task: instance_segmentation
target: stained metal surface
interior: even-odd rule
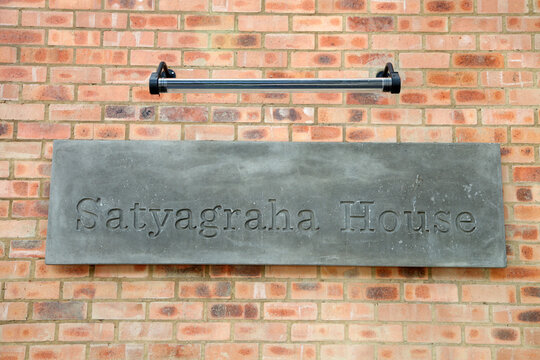
[[[484,267],[504,267],[506,263],[500,158],[499,144],[274,143],[237,142],[79,141],[54,141],[46,257],[47,264],[271,264]]]

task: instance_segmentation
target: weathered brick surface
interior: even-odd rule
[[[143,0],[0,0],[0,273],[0,359],[322,359],[491,359],[538,359],[540,310],[540,110],[540,1],[534,0]],[[201,265],[107,265],[49,266],[44,263],[52,141],[56,139],[281,141],[396,142],[493,142],[501,144],[508,266],[504,269]],[[181,78],[316,78],[371,77],[391,60],[404,78],[400,96],[371,92],[324,94],[149,94],[146,82],[159,61],[167,61]]]

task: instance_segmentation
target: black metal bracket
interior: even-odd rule
[[[161,61],[159,64],[156,71],[151,74],[149,81],[149,86],[150,94],[160,94],[159,84],[158,79],[161,78],[176,78],[176,74],[173,70],[168,68],[165,62]]]
[[[391,78],[391,84],[383,87],[383,92],[390,92],[393,94],[399,94],[401,89],[401,79],[398,72],[394,71],[393,65],[391,63],[387,63],[384,70],[377,73],[376,78]]]

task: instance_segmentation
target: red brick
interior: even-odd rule
[[[287,67],[287,56],[286,52],[276,52],[254,51],[239,51],[236,55],[236,65],[239,67],[256,67],[254,68],[269,67],[275,68],[282,67]]]
[[[32,30],[6,29],[2,29],[0,32],[0,44],[44,44],[44,30]]]
[[[313,32],[322,31],[326,32],[335,31],[342,31],[342,16],[294,16],[292,19],[293,31],[298,32]]]
[[[407,341],[412,342],[444,343],[461,343],[461,329],[459,325],[443,325],[421,324],[412,324],[407,326]]]
[[[540,221],[540,206],[536,205],[515,205],[514,208],[514,217],[516,220],[527,221]]]
[[[19,85],[17,84],[9,84],[5,83],[7,84],[1,84],[0,87],[0,93],[3,100],[12,100],[14,101],[19,99]],[[15,60],[10,59],[9,62],[14,62]],[[4,51],[3,50],[0,46],[0,52]],[[1,63],[1,58],[0,61]]]
[[[218,341],[229,340],[231,335],[231,324],[227,323],[211,322],[213,323],[181,323],[177,325],[176,338],[181,341],[206,341],[204,340]]]
[[[474,305],[466,304],[468,305],[456,304],[441,304],[435,306],[435,312],[437,320],[443,322],[487,322],[489,319],[489,312],[488,306],[482,305]]]
[[[134,14],[130,14],[130,27],[133,29],[175,29],[178,27],[178,17],[175,15],[150,15]]]
[[[320,351],[322,360],[328,360],[351,359],[370,359],[374,358],[374,346],[372,345],[354,344],[356,345],[333,345],[328,344],[324,345],[321,345],[321,349]]]
[[[233,126],[227,125],[215,125],[211,126],[203,125],[190,125],[185,127],[185,136],[186,140],[233,140],[234,136],[234,130]]]
[[[307,344],[265,344],[263,347],[263,359],[267,360],[288,360],[299,359],[312,360],[316,359],[316,350],[315,345]]]
[[[399,342],[403,341],[403,332],[402,325],[374,324],[349,324],[349,339],[353,341],[383,342]]]
[[[454,32],[500,32],[502,29],[502,21],[500,17],[473,17],[451,17],[451,31]]]
[[[344,340],[345,334],[344,324],[328,324],[320,323],[316,324],[298,323],[291,326],[291,341],[337,341]]]
[[[424,5],[424,10],[429,13],[468,13],[473,11],[473,1],[469,0],[427,0]]]
[[[346,127],[346,140],[352,142],[395,142],[397,138],[396,132],[396,128],[392,126],[379,126],[375,127]]]
[[[209,267],[209,274],[211,278],[228,278],[232,277],[255,278],[260,278],[262,275],[263,267],[258,265],[213,265]]]
[[[179,140],[181,136],[181,125],[143,125],[135,124],[130,126],[129,139],[134,140]]]
[[[105,64],[112,65],[123,65],[127,64],[127,50],[103,49],[76,49],[76,63],[80,65],[101,65]]]
[[[477,123],[477,113],[475,109],[458,109],[460,110],[452,109],[426,109],[426,124],[441,125],[473,125]]]
[[[96,265],[94,275],[97,278],[144,278],[148,276],[148,265]]]
[[[506,281],[517,280],[521,282],[536,281],[537,283],[540,279],[540,269],[534,266],[508,266],[507,268],[495,269],[490,270],[491,277],[490,275],[491,280],[498,281]]]
[[[374,124],[420,124],[422,121],[422,115],[420,110],[414,109],[371,109],[371,122]]]
[[[377,308],[379,321],[424,321],[428,322],[432,320],[431,311],[431,306],[428,304],[379,304]]]
[[[482,123],[489,125],[531,125],[534,121],[534,114],[532,109],[482,109]],[[523,137],[523,140],[532,140],[536,137],[529,137],[528,135],[534,133],[535,129],[517,128],[512,128],[512,142],[522,142],[526,143],[535,141],[514,141],[514,137],[518,139]]]
[[[174,296],[174,282],[170,281],[139,281],[135,282],[122,282],[122,298],[127,299],[151,298],[155,299],[166,298],[170,298]]]
[[[196,360],[200,359],[201,349],[201,344],[188,344],[184,345],[170,344],[156,343],[158,344],[149,344],[149,358],[157,360],[185,359]]]
[[[238,126],[238,140],[242,141],[288,141],[289,139],[288,128],[285,126]]]
[[[36,220],[2,220],[0,223],[0,237],[15,238],[26,238],[35,236]],[[0,188],[0,196],[2,189]],[[2,186],[0,181],[0,187]]]
[[[158,47],[175,48],[207,48],[208,44],[208,35],[201,33],[186,32],[182,33],[162,32],[158,32]]]
[[[293,282],[291,285],[291,299],[343,299],[343,286],[341,283],[321,282]]]
[[[183,24],[185,30],[234,30],[234,15],[185,15]]]
[[[3,342],[34,342],[51,341],[54,339],[55,329],[55,323],[49,323],[29,324],[21,323],[17,324],[13,323],[9,324],[0,325],[0,340]]]
[[[184,51],[184,64],[188,66],[233,66],[234,58],[233,53],[229,51]]]
[[[101,69],[96,67],[54,67],[50,69],[51,73],[51,81],[55,83],[101,83]]]
[[[21,48],[21,63],[71,63],[73,62],[73,49],[40,48]]]
[[[28,85],[24,84],[22,94],[24,100],[52,101],[72,101],[74,98],[74,89],[72,85]]]
[[[356,300],[363,300],[386,301],[398,300],[400,297],[400,292],[398,284],[370,283],[349,283],[347,295],[349,299]]]
[[[375,32],[392,31],[395,27],[393,18],[389,16],[361,17],[351,16],[347,16],[347,31],[364,32]]]
[[[525,166],[516,166],[515,168],[514,166],[513,177],[514,181],[520,182],[531,181],[536,182],[540,181],[540,167],[532,166],[527,167]]]
[[[480,50],[531,50],[531,35],[516,35],[518,34],[506,35],[499,34],[497,35],[480,35]]]
[[[356,49],[366,49],[368,46],[368,40],[367,35],[363,34],[344,34],[334,35],[318,34],[318,41],[319,49],[323,50],[327,50],[340,49],[338,50],[349,49],[353,50]]]
[[[0,10],[0,25],[5,26],[14,26],[18,24],[18,11],[16,10],[9,10],[5,9],[7,10]],[[24,20],[24,12],[23,14],[23,22]],[[23,24],[24,26],[28,26],[27,24]]]
[[[82,9],[86,10],[95,9],[101,9],[101,0],[78,0],[75,2],[68,0],[50,0],[49,3],[50,8],[63,9]]]
[[[234,326],[234,336],[235,340],[244,341],[264,341],[281,342],[287,340],[287,324],[283,323],[236,323]]]
[[[26,346],[22,345],[0,345],[0,358],[3,360],[24,360],[26,355]]]
[[[35,123],[19,123],[17,137],[21,139],[66,139],[70,137],[71,133],[71,128],[69,124]]]
[[[524,331],[524,343],[528,345],[539,345],[540,343],[540,329],[536,328],[525,328]]]
[[[382,35],[372,35],[371,49],[378,50],[384,50],[388,49],[393,50],[417,50],[422,49],[422,35],[404,34],[384,34]],[[427,49],[432,50],[437,50],[435,49],[429,49],[429,40]],[[439,37],[442,35],[436,35]]]
[[[279,15],[238,15],[238,30],[241,31],[266,32],[273,32],[288,31],[288,17]]]
[[[478,13],[523,13],[528,11],[527,1],[523,0],[517,0],[510,2],[503,0],[478,0]]]
[[[219,49],[223,48],[227,49],[234,48],[259,48],[261,45],[261,35],[256,33],[255,34],[245,33],[243,34],[212,34],[211,39],[212,47]]]
[[[534,241],[538,240],[538,227],[535,225],[522,225],[509,224],[505,225],[506,233],[506,240],[530,241]]]
[[[128,2],[121,0],[105,0],[105,9],[118,10],[154,10],[154,0],[148,0],[144,2]]]
[[[246,1],[238,1],[216,0],[212,0],[212,10],[218,12],[257,12],[261,11],[261,0],[255,0],[244,2]]]
[[[281,299],[285,298],[287,292],[287,288],[286,283],[282,282],[235,282],[235,297],[238,299]]]
[[[2,6],[9,7],[32,7],[34,8],[45,7],[45,1],[43,0],[7,0],[2,3]]]
[[[532,72],[525,71],[521,72],[517,71],[485,71],[481,73],[481,80],[482,86],[495,87],[529,87],[533,85],[533,76]]]
[[[540,259],[540,246],[536,245],[520,245],[519,248],[520,255],[520,259],[526,261],[539,261]]]
[[[454,93],[454,97],[457,104],[474,105],[482,105],[486,104],[489,105],[493,105],[504,104],[505,100],[505,94],[503,90],[495,90],[489,89],[487,90],[456,90]]]
[[[266,12],[287,13],[315,13],[315,0],[266,0]]]
[[[456,72],[438,71],[429,71],[426,78],[427,84],[434,86],[447,87],[473,87],[477,86],[477,72],[470,72],[460,71]]]
[[[181,320],[195,320],[202,319],[203,307],[203,303],[197,302],[151,302],[149,308],[149,318],[152,319],[172,320],[176,319]]]
[[[441,302],[458,302],[458,295],[457,286],[454,284],[405,284],[405,300],[410,301],[418,301]]]
[[[372,304],[348,303],[323,303],[321,306],[321,319],[326,320],[374,320],[374,308]]]
[[[49,32],[48,41],[48,45],[59,46],[100,46],[100,33],[96,31],[60,30],[50,29]]]
[[[342,128],[338,127],[328,126],[294,126],[292,136],[293,141],[342,141]]]
[[[491,360],[491,351],[489,348],[477,347],[457,347],[453,346],[451,347],[441,346],[436,348],[437,359],[441,360],[464,359],[487,360]]]
[[[477,128],[461,127],[456,129],[456,138],[458,142],[490,142],[505,143],[507,142],[506,129],[504,128],[497,128],[489,127]]]
[[[497,349],[496,356],[496,360],[512,360],[516,359],[525,360],[537,360],[538,354],[537,349],[527,349],[517,347],[519,348],[501,348]]]
[[[362,68],[367,67],[384,67],[386,63],[393,61],[394,55],[390,53],[363,53],[349,52],[345,54],[345,65],[348,67]]]
[[[128,360],[142,360],[144,356],[144,344],[111,344],[107,345],[101,344],[96,344],[98,345],[91,344],[90,347],[88,360],[107,360],[111,359]]]
[[[450,91],[446,90],[436,90],[438,89],[423,90],[417,89],[419,90],[406,90],[402,91],[399,100],[401,104],[419,104],[442,105],[450,105]]]
[[[24,26],[53,27],[73,27],[73,14],[66,12],[53,12],[31,11],[22,11],[21,25]]]
[[[318,110],[318,123],[367,123],[367,110],[363,108],[352,108],[330,107],[326,108],[321,106]]]
[[[4,297],[7,299],[58,299],[60,287],[59,282],[47,282],[38,281],[34,282],[10,282],[6,283],[6,288]]]
[[[268,49],[314,49],[315,45],[315,38],[314,34],[266,34],[265,37],[265,47]]]
[[[61,320],[76,319],[80,320],[86,318],[87,307],[86,303],[75,301],[63,302],[51,301],[49,302],[37,302],[33,303],[33,319],[38,320]]]
[[[128,101],[129,95],[129,87],[127,86],[101,85],[103,86],[93,85],[81,85],[78,89],[78,101]]]
[[[35,278],[65,278],[80,277],[84,277],[88,276],[89,272],[89,265],[46,265],[43,260],[39,260],[35,262]]]
[[[222,358],[229,359],[240,359],[251,360],[258,359],[258,351],[257,344],[230,343],[226,344],[216,343],[206,344],[205,349],[205,359],[209,360],[212,359]]]
[[[400,65],[404,68],[449,68],[450,55],[446,53],[401,53],[399,56]],[[501,67],[502,65],[502,55],[501,57]]]
[[[514,286],[508,285],[462,285],[462,301],[467,302],[497,303],[516,303],[516,290]]]
[[[255,303],[208,303],[208,317],[215,319],[255,319],[259,318],[259,304]]]
[[[530,162],[530,163],[534,162],[534,148],[530,146],[502,146],[501,149],[501,158],[503,162],[523,163]]]
[[[538,98],[540,98],[540,89],[512,89],[509,93],[509,105],[534,105],[538,104]]]
[[[448,18],[444,17],[431,16],[427,17],[417,16],[408,16],[404,17],[398,17],[398,31],[415,32],[447,32],[448,28]]]
[[[152,47],[154,44],[154,36],[153,32],[147,31],[144,32],[140,31],[131,32],[127,31],[105,31],[103,34],[103,46],[122,47]]]
[[[178,286],[179,286],[179,297],[184,298],[231,298],[231,282],[180,282]]]
[[[45,82],[46,78],[46,73],[47,71],[45,67],[14,66],[0,66],[0,81],[6,81],[29,82]],[[13,107],[18,106],[35,106],[39,104],[5,104],[2,106],[9,106]],[[3,46],[1,49],[5,49]]]
[[[379,347],[378,351],[379,359],[382,360],[428,360],[432,359],[431,348],[426,346],[399,345],[385,345]]]
[[[112,341],[114,338],[114,323],[65,323],[59,325],[59,341],[90,341],[94,342],[105,341]]]
[[[477,327],[467,326],[465,329],[465,340],[467,343],[478,344],[520,344],[520,333],[518,328],[506,327]]]
[[[400,132],[401,142],[439,142],[448,143],[452,142],[452,129],[449,127],[431,127],[427,128],[423,127],[401,127]]]
[[[94,302],[92,308],[92,319],[115,319],[124,320],[128,319],[135,320],[140,320],[144,319],[145,309],[145,303],[127,302]]]
[[[76,26],[83,28],[104,28],[108,29],[117,28],[126,28],[127,26],[128,14],[115,12],[115,13],[84,12],[83,12],[76,12]],[[97,8],[100,8],[101,4],[101,0],[89,0],[97,2]],[[73,4],[72,0],[62,0],[70,3],[68,4]]]
[[[17,279],[24,278],[28,277],[29,273],[30,266],[30,262],[26,261],[0,261],[0,278],[5,279]]]
[[[397,2],[394,0],[372,0],[370,10],[374,13],[386,13],[409,14],[416,14],[420,12],[420,0],[405,0]]]
[[[0,139],[12,139],[13,137],[13,123],[7,122],[0,122]],[[9,172],[9,167],[8,170]]]
[[[22,320],[26,320],[28,315],[28,304],[21,302],[7,302],[3,301],[5,302],[0,303],[0,321],[9,321]],[[2,353],[2,349],[0,347],[0,357]]]
[[[275,302],[268,302],[264,304],[264,318],[268,320],[313,320],[317,318],[317,305],[314,303],[301,303]]]
[[[35,181],[4,180],[0,180],[0,197],[6,198],[29,197],[37,197],[39,190],[39,182]],[[24,227],[23,224],[29,225],[30,223],[21,222],[20,225]],[[15,225],[15,222],[12,224]]]
[[[117,284],[113,282],[101,282],[97,281],[93,282],[71,282],[65,281],[63,287],[63,299],[113,299],[117,297]]]
[[[540,68],[540,56],[536,53],[518,52],[512,53],[514,52],[509,52],[507,56],[508,58],[508,67],[511,68],[529,68],[527,67]]]
[[[455,67],[462,68],[504,68],[504,58],[502,54],[498,53],[457,53],[452,55],[452,63]]]
[[[371,278],[371,268],[367,267],[347,266],[321,266],[321,278],[326,279],[367,279]]]
[[[517,17],[510,17],[510,16],[506,18],[506,27],[508,31],[523,32],[534,32],[540,29],[539,17],[527,17],[523,16]]]
[[[136,340],[157,341],[168,340],[172,339],[172,323],[167,323],[153,322],[149,323],[141,322],[120,322],[119,327],[119,340]]]

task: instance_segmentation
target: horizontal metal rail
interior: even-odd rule
[[[165,63],[161,61],[156,72],[152,73],[149,82],[150,94],[171,93],[207,93],[230,92],[254,92],[258,93],[265,92],[332,92],[373,90],[377,91],[390,92],[395,94],[400,92],[401,80],[398,73],[394,71],[391,63],[386,64],[385,70],[378,73],[376,78],[344,79],[270,79],[177,79],[174,71],[168,68]]]

